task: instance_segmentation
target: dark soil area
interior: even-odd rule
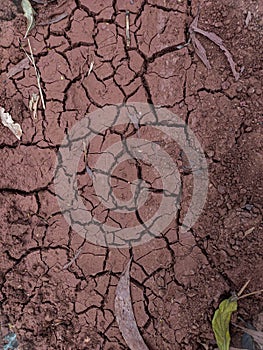
[[[42,3],[31,1],[36,13],[36,26],[30,31],[29,36],[41,80],[46,106],[45,111],[40,103],[36,120],[28,106],[32,94],[38,91],[33,65],[8,78],[9,70],[25,57],[21,45],[28,50],[25,34],[27,25],[19,1],[4,0],[0,4],[0,105],[22,126],[23,134],[20,142],[4,125],[0,125],[1,166],[0,171],[0,348],[3,348],[4,336],[11,330],[16,333],[20,349],[70,349],[115,350],[128,349],[117,325],[114,309],[115,290],[122,272],[132,254],[131,277],[131,293],[135,317],[141,334],[150,350],[191,350],[216,348],[211,322],[215,310],[223,298],[240,289],[247,280],[251,280],[247,292],[263,289],[262,231],[263,167],[262,138],[262,66],[263,2],[254,0],[242,1],[223,0],[218,2],[199,0],[115,0],[109,1],[73,0],[46,0]],[[53,183],[57,152],[64,137],[73,125],[87,114],[107,105],[134,102],[148,103],[166,108],[184,120],[198,138],[208,162],[209,184],[206,204],[198,220],[188,232],[180,233],[179,227],[189,205],[194,175],[187,171],[179,152],[169,140],[164,138],[161,144],[179,165],[183,191],[177,216],[160,236],[147,243],[130,248],[107,248],[86,241],[69,226],[60,210]],[[228,62],[220,48],[204,37],[198,36],[206,50],[211,69],[207,69],[195,53],[193,45],[181,46],[189,41],[189,26],[200,9],[199,27],[219,35],[233,56],[238,71],[243,71],[239,80],[234,79]],[[81,168],[78,175],[81,195],[88,200],[87,207],[97,219],[112,225],[137,225],[137,216],[130,213],[124,220],[122,215],[109,214],[92,193],[92,181]],[[115,167],[115,195],[127,200],[133,195],[129,185],[138,175],[135,165],[126,161]],[[256,323],[263,311],[263,294],[239,300],[238,316]],[[90,146],[95,153],[119,139],[123,131],[113,126],[112,132],[97,139]],[[144,205],[141,216],[145,220],[156,210],[161,196],[157,193]],[[144,163],[141,168],[141,179],[161,187],[153,171]],[[125,11],[129,11],[131,43],[127,47]],[[233,346],[241,347],[236,329],[232,328]],[[131,124],[125,132],[136,139],[136,128]],[[64,268],[81,246],[81,252],[69,268]],[[65,12],[67,17],[55,23],[49,22]],[[147,128],[142,128],[140,137],[149,137]],[[93,61],[93,70],[88,72]]]

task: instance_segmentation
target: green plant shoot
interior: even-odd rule
[[[237,296],[233,296],[228,299],[223,300],[220,304],[218,309],[215,312],[212,322],[212,326],[213,330],[219,350],[229,350],[231,337],[230,338],[229,326],[232,313],[237,310]]]

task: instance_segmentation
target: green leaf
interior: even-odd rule
[[[215,336],[216,340],[219,350],[229,350],[230,344],[230,339],[229,326],[232,313],[237,310],[237,298],[232,296],[228,299],[223,300],[220,304],[218,309],[215,312],[212,322],[212,326]]]

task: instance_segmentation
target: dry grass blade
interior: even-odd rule
[[[198,25],[199,14],[198,14],[193,21],[190,26],[190,34],[194,44],[196,39],[195,38],[194,33],[198,33],[206,37],[211,41],[215,43],[224,53],[227,58],[230,65],[230,67],[235,78],[237,81],[240,77],[240,73],[237,72],[235,67],[236,65],[233,59],[231,54],[225,46],[222,39],[218,36],[215,33],[206,31],[199,28]],[[199,56],[198,52],[197,53]]]
[[[76,252],[72,259],[66,264],[64,265],[62,269],[64,270],[67,269],[76,261],[80,254],[82,250],[82,248],[79,248]]]
[[[263,293],[263,289],[249,293],[246,294],[238,297],[238,300],[251,296],[258,294],[259,294]]]
[[[239,292],[238,291],[237,295],[239,298],[247,287],[250,282],[250,278],[241,288]]]
[[[126,15],[125,19],[126,25],[126,46],[129,47],[130,47],[131,42],[130,33],[130,15],[129,11],[126,11]]]
[[[37,80],[37,83],[41,100],[44,111],[45,109],[45,103],[43,94],[40,82],[41,78],[38,70],[36,66],[30,41],[28,38],[28,42],[30,53],[30,55],[28,55],[28,54],[22,46],[22,48],[26,55],[28,59],[29,59],[33,66],[34,67]]]
[[[116,290],[115,305],[116,319],[123,337],[127,344],[130,350],[149,350],[139,332],[133,312],[131,300],[130,289],[130,271],[131,259],[126,267],[121,276]]]

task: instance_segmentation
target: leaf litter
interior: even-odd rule
[[[130,268],[132,260],[131,258],[121,276],[116,289],[115,303],[115,307],[116,319],[121,333],[126,343],[131,350],[149,350],[142,337],[137,326],[133,311],[131,299],[130,288]]]
[[[27,57],[23,59],[14,66],[8,70],[7,77],[10,78],[19,73],[25,69],[29,69],[30,67],[29,61]]]
[[[208,60],[205,49],[201,43],[197,38],[195,34],[196,33],[200,34],[206,37],[211,41],[217,45],[222,50],[226,57],[230,65],[230,67],[234,76],[235,80],[239,80],[241,73],[237,72],[236,68],[235,67],[236,65],[231,54],[228,50],[224,44],[222,39],[217,35],[215,33],[203,30],[198,27],[199,13],[198,13],[196,17],[194,19],[189,28],[189,31],[192,42],[196,53],[204,64],[208,69],[211,69],[211,66]],[[242,72],[243,68],[243,66],[241,70]]]
[[[20,124],[14,122],[11,115],[8,113],[6,113],[4,108],[2,107],[0,107],[0,114],[1,120],[3,125],[10,129],[11,132],[16,136],[19,141],[22,135],[22,130]]]
[[[43,25],[41,26],[53,24],[57,23],[67,17],[68,17],[68,13],[64,12],[65,13],[60,14],[45,22],[42,22],[38,25]]]
[[[263,349],[263,332],[261,331],[256,330],[245,327],[235,324],[233,324],[237,327],[243,330],[245,333],[250,335],[259,346],[261,348],[259,349]]]

